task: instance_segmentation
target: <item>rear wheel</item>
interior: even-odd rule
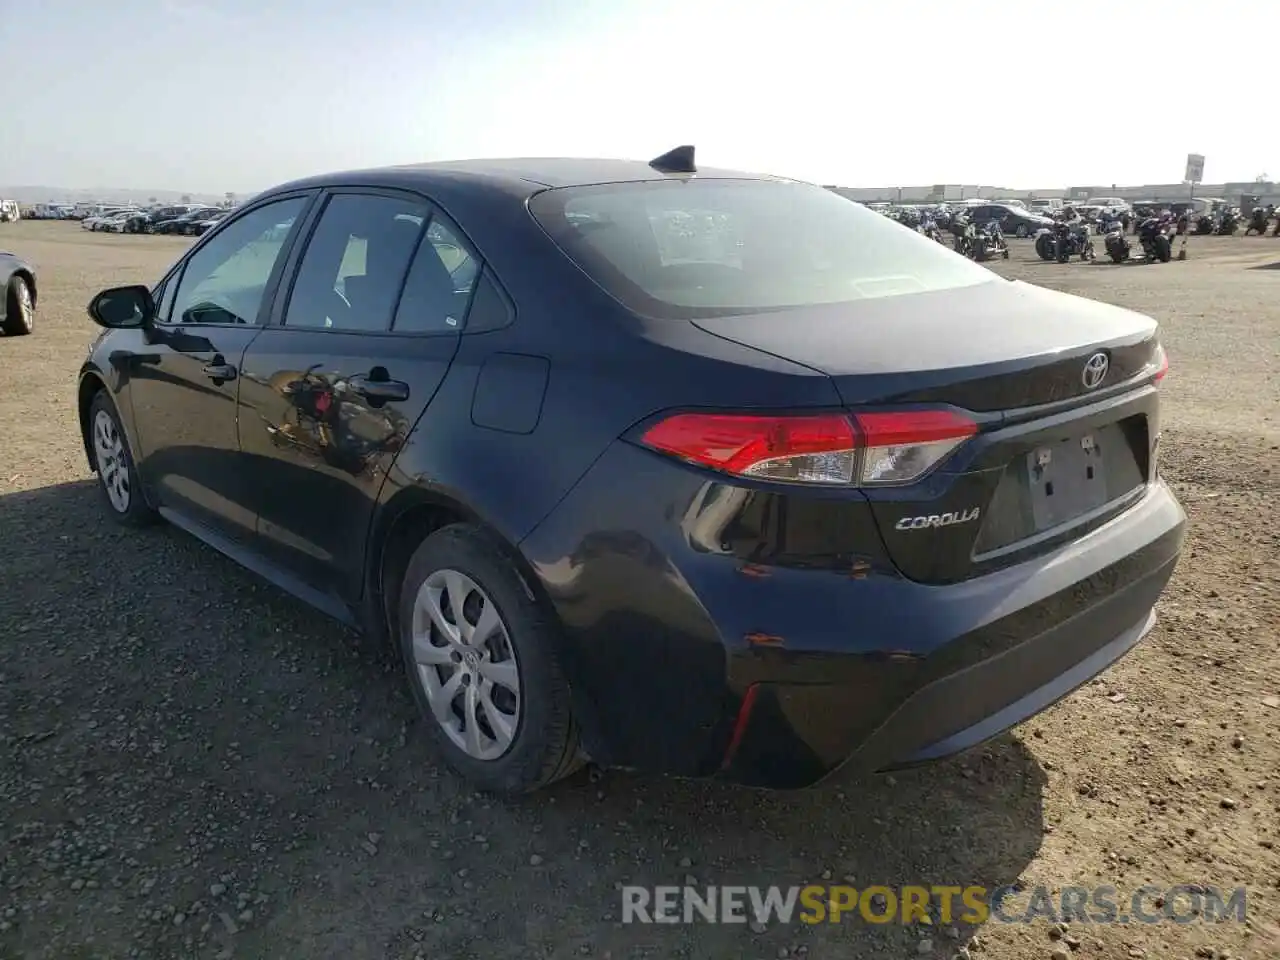
[[[29,286],[24,277],[14,275],[10,280],[6,292],[6,310],[5,319],[0,327],[7,336],[29,335],[33,331],[34,315],[34,299]]]
[[[448,765],[481,790],[510,795],[529,793],[571,773],[581,764],[568,684],[559,665],[554,621],[531,594],[505,550],[484,529],[457,523],[428,536],[411,558],[402,583],[399,604],[400,645],[413,696]]]

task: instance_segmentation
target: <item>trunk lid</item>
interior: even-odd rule
[[[1149,318],[1124,309],[1019,282],[995,281],[944,291],[869,299],[860,302],[692,321],[704,332],[808,366],[831,377],[845,405],[910,402],[949,403],[976,412],[996,412],[1067,400],[1094,392],[1082,380],[1082,363],[1097,350],[1108,351],[1109,366],[1103,387],[1137,376],[1151,360],[1157,324]]]

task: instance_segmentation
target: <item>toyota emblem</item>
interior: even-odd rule
[[[1082,381],[1085,388],[1091,390],[1099,387],[1105,378],[1109,368],[1109,360],[1107,355],[1101,351],[1093,355],[1087,360],[1082,372]]]

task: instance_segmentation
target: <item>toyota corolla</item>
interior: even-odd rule
[[[327,175],[271,189],[225,217],[151,287],[113,287],[89,305],[104,331],[81,370],[78,416],[107,514],[132,527],[163,518],[318,608],[398,647],[426,729],[443,759],[480,788],[513,794],[540,788],[590,759],[601,764],[785,788],[810,785],[846,763],[877,771],[958,753],[1038,713],[1116,661],[1146,635],[1183,543],[1185,516],[1158,472],[1160,383],[1168,368],[1156,321],[1130,311],[1008,280],[831,191],[786,179],[697,168],[689,147],[648,162],[553,159],[441,163]]]

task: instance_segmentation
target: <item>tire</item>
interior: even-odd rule
[[[506,549],[480,527],[455,523],[432,534],[415,550],[402,581],[399,599],[399,643],[413,697],[448,766],[480,790],[511,797],[530,793],[564,777],[581,766],[578,732],[572,714],[569,687],[557,658],[557,628],[552,617],[531,594]],[[488,642],[476,647],[445,634],[428,611],[434,603],[440,619],[455,627],[458,621],[445,597],[465,594],[463,619],[472,631],[490,603],[497,618]],[[495,681],[483,672],[486,666],[511,664],[518,691]],[[501,714],[511,732],[506,744],[493,714]],[[492,711],[469,692],[487,690]],[[433,698],[446,720],[437,720]],[[514,716],[504,706],[513,704]]]
[[[1042,234],[1037,240],[1035,246],[1037,255],[1044,261],[1052,261],[1055,257],[1054,243],[1052,237],[1048,234]]]
[[[972,248],[972,255],[975,262],[983,262],[988,259],[987,246],[986,241],[979,241],[974,244]]]
[[[89,444],[93,459],[93,468],[99,479],[98,487],[109,515],[117,522],[128,527],[143,527],[155,522],[159,517],[145,500],[133,456],[115,406],[104,388],[96,394],[90,406],[88,422]]]
[[[6,290],[6,311],[5,318],[0,328],[6,336],[19,336],[28,335],[33,331],[34,319],[34,302],[29,285],[23,277],[15,275],[11,277]]]
[[[1170,262],[1172,254],[1172,245],[1170,239],[1166,236],[1161,235],[1155,238],[1153,242],[1157,258],[1162,262],[1166,263]]]

